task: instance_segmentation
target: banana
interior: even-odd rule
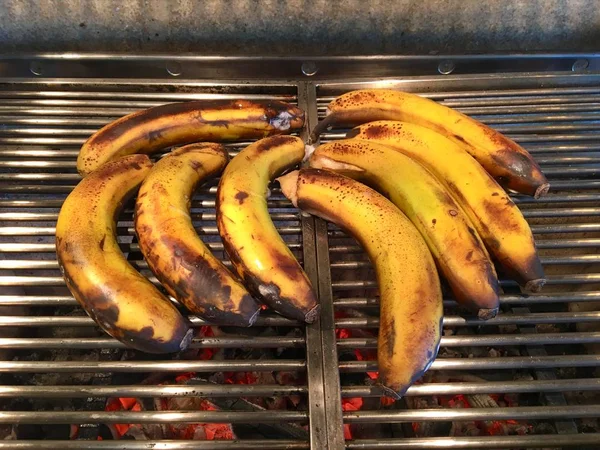
[[[300,209],[334,223],[348,231],[362,244],[374,265],[380,291],[380,322],[378,344],[379,380],[389,395],[402,396],[411,384],[423,375],[436,357],[439,346],[443,312],[440,284],[434,262],[425,242],[415,227],[389,200],[363,184],[341,175],[329,171],[316,169],[301,169],[279,178],[283,193]]]
[[[235,100],[230,102],[200,101],[167,104],[127,115],[107,125],[92,135],[82,146],[77,161],[77,169],[83,177],[108,161],[134,153],[152,153],[171,146],[200,141],[218,141],[257,138],[284,133],[303,126],[304,120],[304,113],[301,109],[280,101],[257,101]]]
[[[265,138],[250,145],[233,158],[222,175],[217,192],[217,225],[226,250],[235,268],[249,290],[276,311],[285,316],[311,323],[318,317],[319,309],[316,296],[309,280],[289,249],[279,235],[269,216],[266,198],[270,180],[301,162],[304,156],[304,144],[300,138],[289,136],[275,136]]]
[[[334,124],[355,125],[378,120],[398,120],[421,125],[436,131],[464,148],[502,185],[509,189],[538,198],[548,192],[550,186],[540,168],[528,152],[515,142],[489,127],[459,112],[417,95],[397,91],[381,89],[351,91],[335,99],[328,106],[328,115],[314,130],[311,139],[315,142],[318,135],[329,126]]]
[[[56,242],[57,258],[68,288],[76,299],[97,324],[109,334],[130,347],[150,353],[164,353],[180,351],[186,348],[193,336],[189,323],[178,311],[173,304],[127,262],[116,240],[116,218],[127,197],[135,192],[152,167],[152,163],[146,155],[133,155],[106,164],[80,182],[66,199],[60,211],[56,227]]]
[[[446,278],[458,302],[473,311],[482,319],[489,319],[497,314],[499,303],[498,292],[499,286],[494,267],[490,260],[483,243],[463,210],[449,194],[444,186],[423,166],[409,157],[387,146],[373,142],[349,139],[327,143],[316,148],[309,161],[311,167],[333,170],[365,183],[383,193],[409,218],[419,231],[432,253],[438,268]]]
[[[474,159],[459,146],[438,133],[420,126],[403,122],[379,121],[362,125],[350,131],[347,136],[355,139],[368,140],[390,146],[424,165],[442,182],[468,215],[472,223],[493,257],[498,261],[508,275],[520,283],[527,291],[536,292],[540,290],[545,282],[543,267],[537,254],[531,229],[518,208],[512,201],[509,196]]]
[[[213,143],[189,144],[172,152],[157,162],[140,188],[135,209],[135,227],[141,250],[149,266],[168,292],[191,312],[219,325],[240,326],[251,326],[258,316],[261,307],[203,243],[195,231],[190,216],[190,202],[197,185],[209,177],[218,175],[230,160],[224,146]]]

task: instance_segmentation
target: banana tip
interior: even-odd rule
[[[478,318],[481,320],[488,320],[493,318],[497,315],[498,311],[498,307],[494,308],[490,308],[480,309],[478,312]]]
[[[311,156],[314,152],[315,150],[315,146],[311,144],[307,144],[306,146],[305,144],[305,154],[303,160],[304,162],[308,161]]]
[[[261,312],[261,308],[259,307],[249,319],[248,321],[248,325],[246,326],[250,327],[254,325]]]
[[[186,332],[180,343],[180,351],[186,350],[190,344],[192,340],[194,335],[194,331],[190,327]]]
[[[305,314],[305,322],[310,324],[316,321],[320,314],[320,305],[315,305],[314,307]]]
[[[299,171],[295,170],[285,175],[281,176],[276,179],[280,183],[281,190],[285,197],[289,199],[296,208],[298,202],[297,193],[297,184],[299,173]]]
[[[547,194],[550,188],[550,184],[548,183],[544,183],[536,189],[534,196],[535,200],[536,199],[543,196]]]
[[[523,289],[527,292],[536,293],[540,291],[545,284],[546,283],[546,279],[542,278],[539,279],[531,280],[526,283]]]
[[[392,398],[395,400],[399,400],[403,397],[404,392],[401,393],[396,391],[393,389],[382,384],[380,386],[385,396]]]

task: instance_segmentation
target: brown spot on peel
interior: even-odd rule
[[[243,204],[244,200],[249,196],[249,194],[245,192],[239,191],[235,196],[236,199],[240,205]]]

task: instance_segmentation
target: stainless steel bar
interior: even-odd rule
[[[96,373],[119,372],[186,372],[190,371],[197,372],[232,371],[262,371],[305,370],[306,366],[305,362],[301,360],[286,360],[282,359],[274,360],[260,359],[262,360],[213,360],[191,361],[173,361],[169,360],[159,361],[38,361],[34,362],[14,361],[0,361],[0,373],[50,373],[54,372],[61,373],[85,372]]]
[[[308,405],[310,418],[310,436],[311,448],[328,448],[329,442],[329,428],[327,424],[327,412],[324,389],[325,384],[323,362],[322,335],[319,320],[306,326],[306,366],[309,390],[309,401]],[[314,223],[313,217],[302,217],[303,256],[305,263],[305,271],[317,295],[318,275],[316,265],[316,249]],[[308,89],[308,83],[298,82],[298,98],[299,106],[305,111],[306,123],[300,137],[306,142],[314,119],[311,114],[309,109],[314,101],[312,94]]]
[[[550,294],[508,295],[504,295],[500,297],[500,302],[507,305],[514,304],[535,304],[558,303],[581,302],[595,302],[600,301],[600,292],[591,291],[587,292],[578,292],[562,294],[558,293]],[[37,295],[0,295],[0,306],[16,305],[47,306],[72,306],[77,304],[76,300],[71,296],[67,295],[62,296],[58,295],[44,296]],[[375,307],[379,304],[377,298],[357,297],[351,298],[342,298],[334,299],[333,302],[336,307],[363,308],[366,307]],[[457,305],[454,300],[447,299],[443,301],[447,305]]]
[[[22,411],[0,412],[0,423],[5,424],[76,424],[99,423],[111,424],[116,423],[266,423],[289,422],[305,422],[308,418],[307,412],[297,411],[272,410],[272,411],[187,411],[91,411]]]
[[[556,407],[552,406],[534,407],[523,406],[519,407],[481,408],[430,409],[432,410],[420,409],[397,411],[350,411],[344,413],[344,419],[346,423],[389,423],[431,421],[456,421],[479,420],[506,420],[510,419],[519,420],[553,419],[564,418],[589,418],[600,417],[600,405],[579,405],[575,406],[562,406]]]
[[[0,99],[0,104],[7,106],[29,106],[42,107],[46,106],[55,107],[74,107],[78,106],[87,107],[101,107],[118,108],[133,109],[131,108],[144,109],[161,105],[167,102],[162,101],[147,101],[141,100],[135,101],[113,100],[96,100],[88,99],[84,100],[74,99],[56,99],[51,98],[47,99]]]
[[[566,217],[589,216],[595,216],[600,214],[600,208],[587,207],[585,208],[556,208],[552,209],[548,208],[540,209],[527,209],[521,210],[525,218],[534,218]]]
[[[111,118],[98,119],[96,118],[69,117],[61,118],[46,118],[22,116],[17,115],[11,116],[0,115],[0,123],[9,125],[40,126],[56,126],[81,127],[93,127],[97,129],[111,122]],[[118,118],[119,114],[113,118]]]
[[[69,193],[73,190],[73,186],[65,185],[53,185],[49,186],[39,185],[30,185],[26,186],[20,185],[16,185],[11,183],[5,184],[0,183],[0,192],[4,193],[23,194],[38,194],[42,192],[48,194]],[[2,174],[0,174],[0,181],[2,181]]]
[[[581,302],[595,302],[600,301],[600,292],[592,291],[587,292],[581,291],[582,292],[543,294],[511,295],[500,295],[500,303],[508,305],[515,304],[535,304],[558,303]],[[351,297],[347,298],[338,298],[333,301],[336,307],[360,308],[369,307],[376,307],[380,304],[378,298],[372,297]],[[447,299],[443,301],[445,305],[457,305],[454,300]],[[19,299],[14,299],[9,298],[8,302],[15,301],[19,304]],[[0,304],[4,303],[0,295]]]
[[[506,346],[531,345],[559,345],[593,343],[600,343],[600,332],[567,332],[563,333],[542,333],[530,335],[516,334],[497,334],[481,335],[483,334],[460,336],[443,336],[441,340],[441,347],[448,347],[481,346],[499,347]],[[337,341],[338,348],[377,348],[377,338],[351,338],[341,339]],[[1,339],[0,341],[0,347],[4,346]]]
[[[580,189],[600,189],[600,180],[583,180],[579,179],[569,180],[560,180],[552,179],[551,182],[551,188],[553,192],[561,190]]]
[[[323,305],[322,310],[321,327],[323,335],[323,348],[325,375],[327,382],[325,389],[328,413],[328,425],[331,429],[330,436],[333,448],[343,448],[344,439],[342,413],[340,398],[341,394],[341,384],[337,366],[338,357],[336,343],[334,309],[332,298],[332,292],[327,225],[325,221],[315,218],[317,245],[317,259],[319,275],[319,294]]]
[[[55,150],[33,149],[18,149],[2,148],[0,151],[0,157],[5,158],[42,158],[45,160],[53,158],[59,159],[63,158],[76,159],[79,153],[79,150]]]
[[[595,322],[600,321],[600,311],[588,311],[586,312],[557,312],[541,313],[519,314],[501,314],[492,319],[486,320],[482,320],[475,318],[469,318],[458,316],[444,316],[444,327],[475,326],[489,326],[527,324],[562,323],[572,323]],[[336,319],[336,326],[339,328],[376,328],[379,324],[379,319],[374,317],[366,318],[342,318]]]
[[[573,248],[579,248],[600,247],[600,239],[594,238],[582,238],[578,239],[537,240],[536,245],[538,249],[550,249]],[[333,245],[329,248],[331,253],[362,253],[362,249],[357,245]]]
[[[304,395],[308,394],[308,388],[304,386],[258,385],[161,385],[147,386],[143,385],[95,386],[81,385],[59,386],[0,386],[0,398],[22,397],[29,398],[76,398],[99,397],[197,397],[209,397],[267,396]],[[600,390],[600,380],[596,378],[585,379],[541,380],[494,382],[487,381],[475,383],[455,382],[418,384],[411,386],[405,395],[412,396],[499,393],[529,393],[548,392],[593,391]],[[341,395],[346,398],[359,397],[380,397],[384,394],[382,388],[376,386],[345,386],[341,388]]]
[[[8,105],[4,105],[0,104],[0,113],[4,115],[11,114],[38,116],[75,116],[96,117],[117,118],[140,110],[140,108],[97,108],[75,107],[60,107],[38,106]]]
[[[466,382],[426,383],[411,386],[405,395],[410,396],[445,395],[454,395],[461,394],[465,395],[482,394],[491,394],[557,392],[582,391],[596,391],[600,389],[600,379],[593,378],[585,379],[539,380],[515,381],[506,381],[498,382],[490,381],[474,382],[470,383]],[[380,386],[343,386],[341,396],[350,398],[355,397],[379,397],[385,394]],[[18,391],[20,387],[13,387]]]
[[[157,450],[306,450],[310,449],[310,443],[299,440],[267,439],[269,440],[241,440],[229,441],[209,440],[205,441],[195,440],[187,441],[165,440],[158,441],[154,440],[128,440],[124,448],[128,450],[146,450],[150,449]],[[0,441],[0,449],[13,450],[54,450],[58,449],[69,450],[98,450],[115,449],[114,441],[69,440],[65,441],[51,440],[22,440],[14,441]]]
[[[200,92],[139,92],[117,91],[72,91],[68,90],[56,91],[51,90],[45,91],[14,90],[8,91],[1,90],[0,93],[0,99],[13,98],[48,98],[53,99],[58,98],[81,99],[79,98],[92,99],[111,99],[115,98],[124,99],[144,99],[168,101],[217,100],[223,101],[240,99],[241,98],[249,100],[269,100],[276,99],[282,101],[296,101],[295,95],[275,94],[256,94],[248,93],[238,94],[234,93],[230,94],[222,93]]]
[[[590,274],[575,274],[548,276],[546,280],[546,286],[554,285],[594,283],[600,280],[600,274],[588,273]],[[344,290],[361,289],[376,288],[378,283],[374,280],[357,280],[355,281],[336,281],[332,283],[334,290]],[[517,283],[512,280],[500,280],[500,287],[516,287]],[[47,280],[41,279],[40,282],[46,282],[53,286],[54,281],[49,276]],[[7,279],[4,281],[10,284],[10,277],[4,277]],[[0,277],[0,285],[2,285],[2,277]],[[15,279],[19,277],[11,277]],[[26,278],[33,278],[31,277],[23,277]],[[22,281],[27,282],[27,280]]]
[[[557,195],[547,195],[539,199],[534,199],[533,197],[521,196],[513,196],[513,201],[519,205],[532,205],[539,206],[548,203],[561,203],[584,202],[596,202],[600,200],[600,194],[579,194]]]
[[[449,327],[472,326],[488,326],[530,324],[544,324],[596,322],[600,322],[600,311],[582,312],[533,313],[524,315],[508,314],[502,314],[492,319],[485,321],[475,318],[467,318],[459,316],[445,316],[444,321],[444,326]],[[72,316],[6,316],[0,316],[0,326],[30,326],[34,327],[45,326],[95,326],[91,318],[83,316],[78,317]],[[366,318],[340,318],[335,320],[336,328],[377,328],[379,324],[379,319],[374,317]],[[270,316],[262,315],[257,321],[257,326],[293,326],[299,323],[276,315]],[[194,316],[190,316],[193,325],[198,326],[210,323]]]
[[[526,146],[527,150],[532,154],[545,153],[560,153],[581,152],[596,151],[600,150],[600,145],[592,143],[586,142],[581,143],[561,144],[532,144]]]
[[[0,137],[0,144],[23,145],[35,145],[68,146],[81,146],[85,142],[86,138],[72,138],[40,137]]]
[[[487,370],[495,370],[549,368],[578,367],[596,367],[600,366],[600,355],[561,355],[559,356],[534,357],[457,358],[437,358],[434,362],[429,370],[457,370],[464,371]],[[339,363],[340,370],[346,372],[368,372],[377,370],[377,361],[345,361]]]
[[[506,124],[537,123],[573,122],[588,121],[595,121],[600,119],[598,112],[600,105],[596,105],[596,108],[586,112],[577,112],[569,114],[565,114],[557,113],[553,114],[547,113],[533,113],[527,112],[520,114],[513,114],[509,115],[499,114],[468,114],[472,117],[489,125]]]
[[[391,439],[360,439],[349,441],[345,447],[349,450],[379,450],[383,449],[398,450],[411,450],[415,449],[430,450],[434,448],[469,449],[494,449],[505,448],[509,449],[522,448],[576,447],[583,448],[600,444],[600,433],[585,434],[557,435],[553,434],[541,435],[517,435],[513,436],[457,437],[415,438]]]
[[[59,348],[69,349],[120,348],[126,348],[124,344],[111,338],[0,338],[0,348],[30,349]],[[256,336],[248,338],[231,336],[233,337],[220,337],[200,338],[192,341],[189,348],[297,348],[303,348],[306,340],[302,337],[286,337],[282,336],[264,337]]]
[[[42,326],[95,326],[95,322],[90,317],[84,316],[11,316],[5,315],[0,317],[0,326],[31,326],[35,327]],[[264,314],[256,320],[255,326],[297,326],[301,323],[297,321],[285,318],[281,316],[275,315],[268,316]],[[195,316],[188,317],[193,326],[211,325],[211,323]]]
[[[583,264],[596,263],[600,262],[600,255],[594,254],[588,255],[561,256],[551,257],[540,257],[541,260],[544,265],[579,264]],[[341,261],[330,264],[332,269],[343,270],[354,270],[356,269],[372,267],[372,263],[369,261]],[[0,234],[2,233],[2,229],[0,227]]]
[[[253,397],[300,395],[308,395],[308,388],[304,386],[263,385],[259,384],[253,385],[219,384],[197,384],[187,385],[176,384],[172,385],[130,385],[90,386],[82,385],[60,386],[0,386],[0,398],[20,397],[33,398],[76,398],[99,397],[134,397],[138,398],[149,397],[212,397],[223,398],[248,396]]]
[[[55,295],[50,296],[20,295],[0,295],[0,306],[18,305],[31,306],[72,306],[77,305],[77,301],[72,296],[68,295],[61,296]]]
[[[462,99],[467,102],[477,101],[481,98],[490,99],[517,98],[537,98],[539,97],[546,98],[550,95],[552,99],[559,95],[562,99],[564,95],[568,99],[575,98],[575,94],[586,94],[586,99],[589,94],[600,94],[600,91],[595,87],[564,87],[560,87],[517,89],[491,89],[479,90],[435,91],[431,92],[426,90],[420,91],[409,91],[424,97],[441,101],[451,101],[448,99]],[[411,80],[387,80],[386,88],[403,90],[404,83],[409,83]],[[346,90],[374,87],[368,84],[378,84],[377,82],[367,81],[354,86],[351,81],[347,86],[342,86]],[[334,96],[323,95],[318,99],[322,103],[328,103],[336,97]],[[343,85],[343,83],[332,83],[324,82],[319,85],[328,90],[330,86]]]
[[[0,136],[6,135],[11,136],[17,136],[22,135],[27,136],[31,135],[40,136],[85,136],[86,138],[98,130],[98,128],[87,128],[89,129],[81,128],[82,129],[74,128],[58,128],[40,127],[36,128],[32,127],[6,126],[0,130]]]

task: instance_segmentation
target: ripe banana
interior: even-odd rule
[[[146,155],[133,155],[106,164],[80,182],[65,200],[60,212],[56,228],[56,245],[58,261],[68,288],[76,299],[97,324],[109,334],[130,347],[150,353],[161,353],[176,352],[186,348],[193,336],[187,320],[180,314],[173,304],[127,262],[118,245],[116,238],[116,218],[127,197],[135,192],[152,167],[152,163]]]
[[[468,215],[472,223],[493,257],[497,259],[508,275],[520,283],[527,291],[538,292],[545,283],[543,268],[537,254],[531,229],[520,211],[507,194],[476,161],[459,146],[438,133],[420,126],[403,122],[379,121],[362,125],[350,131],[347,136],[355,139],[368,140],[390,146],[424,165],[442,182]]]
[[[140,188],[135,209],[135,227],[141,250],[151,269],[169,293],[176,298],[191,312],[219,325],[240,326],[251,326],[258,316],[261,307],[203,243],[196,233],[190,217],[190,203],[196,186],[207,178],[219,174],[229,161],[228,153],[223,146],[213,143],[199,143],[186,146],[172,152],[157,162]]]
[[[458,302],[473,311],[483,320],[496,316],[499,305],[498,293],[499,287],[494,267],[477,232],[473,228],[467,215],[449,194],[444,186],[423,166],[409,157],[387,146],[373,142],[348,139],[328,143],[317,147],[309,160],[311,167],[333,170],[365,183],[383,193],[409,218],[419,231],[432,253],[438,268],[446,278]]]
[[[333,124],[356,125],[377,120],[398,120],[421,125],[436,131],[464,148],[503,186],[521,193],[538,197],[548,192],[550,186],[540,168],[527,151],[510,139],[489,127],[459,112],[417,95],[397,91],[381,89],[351,91],[335,99],[328,106],[328,115],[313,131],[313,141],[324,129]]]
[[[167,104],[130,114],[107,125],[92,135],[82,146],[77,161],[77,169],[83,177],[108,161],[127,155],[140,152],[149,154],[171,146],[200,141],[218,141],[257,138],[284,133],[303,126],[304,120],[304,113],[301,109],[280,101],[257,101],[236,100],[229,102],[199,101]]]
[[[391,395],[402,396],[411,384],[423,375],[436,357],[439,346],[443,312],[441,291],[438,276],[433,259],[422,237],[412,223],[389,201],[375,191],[356,181],[330,171],[315,169],[302,169],[279,178],[283,193],[301,209],[330,221],[345,229],[359,241],[367,252],[375,267],[380,291],[380,321],[378,346],[379,381]]]
[[[316,296],[306,275],[289,249],[279,235],[270,218],[266,199],[269,182],[276,176],[297,165],[304,158],[304,144],[300,138],[289,136],[275,136],[265,138],[250,145],[233,158],[222,175],[217,192],[217,225],[226,250],[235,268],[249,290],[282,315],[311,323],[318,317],[319,308]]]

